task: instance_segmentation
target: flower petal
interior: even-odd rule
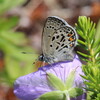
[[[27,75],[21,77],[16,80],[14,86],[14,92],[16,96],[23,100],[33,100],[37,98],[41,95],[48,92],[55,91],[55,89],[49,85],[47,78],[47,72],[51,73],[55,75],[59,78],[60,78],[64,83],[66,79],[71,71],[76,68],[76,73],[75,80],[73,86],[74,87],[83,87],[83,81],[80,75],[80,74],[83,75],[83,73],[81,67],[81,63],[77,56],[77,54],[74,59],[72,60],[74,61],[68,61],[55,63],[51,65],[47,65],[40,68],[39,69],[38,71]]]

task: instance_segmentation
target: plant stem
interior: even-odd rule
[[[94,65],[95,63],[94,51],[92,47],[91,48],[91,44],[87,44],[89,45],[87,46],[88,48],[89,53],[90,51],[90,57],[91,55],[90,61],[92,61]]]
[[[66,95],[66,100],[70,100],[70,97],[68,93]]]

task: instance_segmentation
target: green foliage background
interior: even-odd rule
[[[80,35],[81,39],[78,40],[79,45],[85,53],[83,52],[81,52],[77,51],[78,54],[81,55],[81,59],[87,63],[85,64],[83,64],[83,70],[85,74],[85,76],[81,76],[85,79],[84,83],[86,84],[86,88],[85,88],[87,92],[88,96],[87,94],[88,97],[87,100],[100,100],[100,20],[97,26],[97,27],[96,29],[96,24],[91,21],[90,18],[85,17],[87,16],[80,16],[78,19],[78,23],[76,25],[76,30],[79,35]]]
[[[24,2],[26,1],[22,0],[0,0],[0,51],[3,52],[4,56],[4,70],[0,72],[0,83],[5,82],[9,85],[12,86],[13,83],[16,78],[23,75],[27,74],[31,72],[33,72],[34,68],[33,62],[34,62],[37,56],[36,54],[29,55],[25,55],[21,53],[24,51],[29,52],[34,52],[34,51],[31,47],[26,44],[28,44],[28,40],[25,35],[21,32],[16,32],[14,31],[14,27],[18,24],[19,20],[19,18],[17,17],[2,17],[6,11],[7,11],[11,8],[19,5],[19,6]]]

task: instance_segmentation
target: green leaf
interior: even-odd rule
[[[8,18],[0,18],[0,31],[1,29],[0,33],[2,31],[5,31],[10,29],[14,27],[18,22],[19,18],[17,17],[12,17]],[[6,33],[7,35],[7,32]]]
[[[71,71],[68,76],[65,83],[66,84],[66,88],[69,89],[73,87],[74,79],[75,79],[75,75],[76,69],[75,69]]]
[[[96,40],[98,39],[94,38],[94,43],[92,47],[93,48],[97,49],[100,43],[100,39]]]
[[[90,56],[81,52],[77,51],[77,53],[84,57],[88,57],[89,59]]]
[[[81,75],[81,77],[87,80],[88,80],[88,77],[86,76]]]
[[[92,22],[93,23],[90,28],[89,33],[90,33],[89,36],[90,40],[94,39],[95,38],[95,34],[94,34],[96,30],[95,28],[96,24]]]
[[[95,40],[97,41],[100,40],[100,19],[97,25],[95,36]]]
[[[83,90],[79,88],[71,88],[68,92],[70,96],[70,97],[74,98],[83,94]]]
[[[81,31],[79,26],[76,26],[77,33],[85,40],[86,38],[83,34],[82,29]]]
[[[96,83],[95,77],[91,77],[93,76],[90,74],[88,75],[89,79],[90,80],[94,83]]]
[[[91,67],[92,76],[95,78],[93,80],[97,81],[96,80],[97,77],[100,72],[100,68],[96,66],[97,67]]]
[[[95,51],[94,56],[96,56],[99,52],[100,54],[100,46],[96,48]]]
[[[4,79],[8,79],[7,82],[11,82],[10,81],[14,82],[15,79],[20,76],[27,74],[31,72],[33,72],[34,68],[33,70],[34,65],[32,65],[33,61],[36,61],[34,60],[38,57],[37,56],[36,54],[30,55],[25,55],[21,53],[22,51],[33,52],[35,52],[30,48],[32,47],[23,47],[19,48],[19,47],[14,45],[7,41],[7,39],[1,38],[0,39],[0,48],[3,52],[5,54],[4,58],[5,64],[5,68],[7,75],[6,77],[9,77],[9,79],[7,78]]]
[[[24,34],[20,32],[7,31],[6,33],[6,31],[2,31],[0,35],[2,39],[6,40],[7,41],[12,44],[16,45],[23,46],[27,43],[27,40]],[[21,41],[22,40],[24,41]]]
[[[78,51],[77,53],[81,55],[83,57],[81,57],[83,61],[87,61],[86,62],[82,68],[83,68],[83,71],[85,75],[84,76],[80,76],[87,80],[88,81],[84,81],[84,82],[86,86],[86,88],[85,88],[88,92],[92,91],[93,94],[91,95],[89,100],[95,100],[96,97],[97,99],[97,94],[100,93],[100,20],[99,23],[97,26],[97,31],[95,27],[96,25],[95,23],[85,16],[86,17],[82,16],[78,18],[78,21],[76,25],[76,30],[78,34],[79,34],[82,39],[83,40],[78,40],[78,45],[79,47],[83,47],[86,53],[80,52]],[[83,59],[86,58],[87,58],[87,60]]]
[[[100,62],[100,57],[96,58],[96,61],[99,62]]]
[[[85,46],[86,46],[86,43],[83,41],[82,40],[78,40],[79,43]]]
[[[66,88],[63,82],[61,81],[63,80],[61,80],[56,76],[50,73],[47,73],[47,78],[51,86],[58,90],[61,90],[62,91],[66,89]]]
[[[85,82],[87,81],[83,82],[90,87],[94,88],[95,86],[95,84],[91,82]]]
[[[100,93],[98,93],[97,96],[96,100],[100,100]]]
[[[53,92],[48,92],[40,96],[39,98],[35,99],[36,100],[66,100],[66,95],[61,91],[51,91]]]
[[[33,70],[34,66],[33,64],[32,64],[34,60],[35,62],[36,56],[37,55],[24,55],[20,53],[15,52],[15,54],[17,55],[13,56],[10,54],[8,55],[7,53],[6,55],[4,59],[5,59],[5,69],[10,79],[14,79],[14,80],[20,76],[31,73],[32,71],[33,73],[34,68]]]
[[[81,57],[78,57],[83,61],[88,62],[89,60],[85,58]]]

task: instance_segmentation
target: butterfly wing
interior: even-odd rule
[[[77,41],[77,37],[78,38],[76,33],[74,29],[75,28],[73,28],[69,25],[62,27],[58,29],[58,30],[54,32],[52,36],[48,45],[49,45],[48,51],[48,55],[47,53],[48,57],[52,58],[51,59],[52,64],[54,62],[69,60],[73,60],[74,56],[73,50],[76,45]]]
[[[49,51],[47,50],[50,48],[48,44],[50,44],[50,41],[54,32],[62,26],[64,26],[68,25],[68,23],[62,19],[58,17],[54,16],[50,16],[52,17],[48,17],[46,21],[43,29],[42,38],[42,50],[43,54],[48,54]]]
[[[67,22],[62,19],[58,17],[52,16],[53,17],[48,17],[44,26],[43,32],[42,47],[43,53],[45,60],[46,61],[50,63],[59,62],[59,61],[72,60],[74,56],[73,51],[74,48],[76,44],[77,36],[76,32],[75,32],[74,28],[71,27]]]

